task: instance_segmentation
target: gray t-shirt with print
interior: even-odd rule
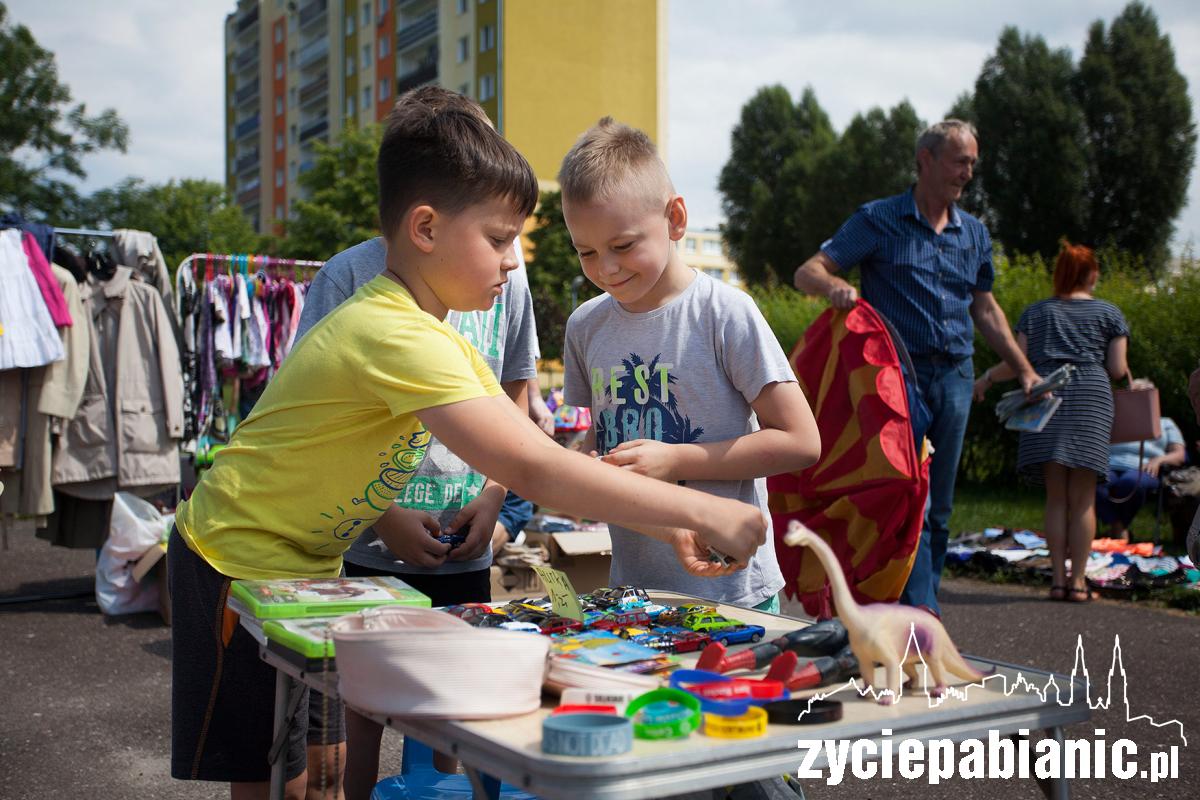
[[[645,313],[629,313],[607,294],[588,301],[573,313],[566,326],[564,398],[568,404],[591,407],[597,450],[603,455],[623,442],[643,438],[672,443],[715,442],[743,436],[759,429],[750,404],[768,383],[796,381],[791,366],[753,300],[742,291],[698,273],[683,293],[661,308]],[[690,576],[679,563],[669,545],[615,525],[609,525],[614,551],[609,583],[670,590],[743,606],[754,606],[776,595],[785,584],[775,556],[773,537],[769,536],[745,570],[717,579]],[[757,505],[766,513],[766,482],[763,478],[734,481],[686,481],[687,487]]]
[[[537,337],[527,276],[523,267],[510,272],[502,293],[489,311],[450,312],[446,319],[478,350],[501,383],[531,378],[536,375]],[[401,506],[430,512],[444,528],[462,508],[479,494],[486,479],[434,438],[429,444],[421,466],[395,501]],[[386,245],[382,238],[371,239],[335,255],[317,273],[309,289],[297,331],[297,339],[362,286],[386,269]],[[490,547],[481,557],[467,561],[445,561],[440,567],[429,569],[399,561],[378,538],[373,529],[366,530],[343,556],[347,562],[371,569],[397,573],[446,574],[486,569],[491,563]]]

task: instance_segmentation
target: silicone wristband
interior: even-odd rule
[[[710,713],[704,715],[704,732],[707,736],[719,738],[755,738],[765,735],[768,721],[768,713],[758,706],[750,706],[744,715],[733,717]]]
[[[782,682],[773,680],[756,680],[741,678],[736,678],[725,681],[689,685],[686,690],[707,699],[728,700],[748,699],[753,700],[777,700],[783,697],[785,690]]]
[[[585,689],[570,687],[563,689],[560,702],[564,705],[580,704],[587,705],[611,705],[617,708],[618,713],[622,713],[624,709],[640,692],[621,688],[597,689]]]
[[[547,754],[592,757],[617,755],[625,753],[632,749],[633,729],[629,719],[616,715],[579,713],[547,716],[543,722],[542,750]]]
[[[715,687],[733,686],[737,684],[757,684],[769,691],[776,687],[780,693],[769,699],[785,699],[788,695],[781,683],[776,681],[750,681],[746,679],[737,679],[704,670],[677,670],[670,676],[670,683],[673,688],[680,688],[699,697],[703,712],[731,717],[743,716],[752,704],[765,701],[744,696],[733,699],[717,699],[703,696],[697,690],[700,686]],[[753,686],[742,690],[731,688],[730,692],[742,691],[752,695],[754,691]],[[724,689],[710,689],[714,694]]]
[[[769,721],[773,724],[802,725],[813,725],[834,722],[842,719],[843,707],[841,701],[812,699],[796,699],[766,704],[763,708],[767,712]]]
[[[647,724],[667,724],[687,719],[693,713],[690,708],[673,702],[665,701],[659,701],[649,704],[641,709],[641,721]]]
[[[701,725],[701,711],[700,700],[687,692],[672,688],[658,688],[645,693],[635,698],[625,710],[625,716],[633,720],[633,732],[635,737],[643,739],[661,739],[684,738]],[[687,715],[677,720],[659,724],[637,721],[637,714],[652,703],[672,702],[684,707],[689,711]]]
[[[555,715],[561,714],[580,713],[607,714],[616,715],[617,711],[616,707],[611,705],[585,704],[564,704],[554,709],[551,713]]]

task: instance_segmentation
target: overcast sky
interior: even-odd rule
[[[961,92],[970,88],[1005,24],[1043,35],[1052,47],[1068,47],[1078,59],[1088,25],[1098,17],[1109,23],[1125,5],[1124,0],[1076,0],[1070,3],[1049,3],[1044,0],[978,0],[970,5],[922,0],[843,0],[837,4],[810,0],[671,0],[669,22],[668,162],[677,188],[687,200],[694,227],[715,226],[722,221],[716,178],[728,155],[730,134],[744,102],[761,86],[782,83],[796,96],[809,84],[839,131],[858,112],[877,106],[889,108],[906,97],[926,122],[940,118]],[[132,129],[128,154],[97,154],[86,159],[87,190],[108,186],[131,174],[155,183],[174,177],[204,177],[223,181],[223,22],[235,0],[8,0],[9,18],[28,26],[38,41],[56,54],[61,78],[91,110],[114,106]],[[1200,105],[1200,5],[1194,0],[1155,0],[1151,5],[1174,46],[1178,66],[1188,82],[1195,116]],[[1192,171],[1188,207],[1177,222],[1176,244],[1200,241],[1200,170]]]

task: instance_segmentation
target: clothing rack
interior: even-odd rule
[[[179,265],[179,269],[192,268],[194,263],[198,262],[207,265],[217,262],[226,263],[231,269],[235,266],[244,265],[249,269],[260,267],[264,267],[268,269],[290,267],[294,269],[314,270],[318,269],[324,265],[324,261],[303,260],[252,254],[193,253],[185,258]]]
[[[114,237],[114,231],[108,230],[109,231],[78,228],[68,228],[54,227],[55,234],[62,234],[109,238]]]

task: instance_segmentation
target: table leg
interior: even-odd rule
[[[278,741],[288,723],[287,717],[289,688],[290,680],[284,672],[276,670],[276,680],[274,710],[273,733],[272,742]],[[269,797],[273,800],[284,800],[285,794],[285,770],[286,758],[281,751],[271,764],[270,783],[270,792]]]
[[[1062,727],[1058,726],[1046,730],[1046,734],[1059,744],[1061,759],[1059,766],[1059,774],[1057,778],[1047,781],[1038,781],[1039,786],[1048,800],[1070,800],[1070,786],[1066,774],[1065,734]]]
[[[464,764],[463,767],[473,789],[473,796],[475,800],[499,800],[500,781],[483,773],[477,768]]]

